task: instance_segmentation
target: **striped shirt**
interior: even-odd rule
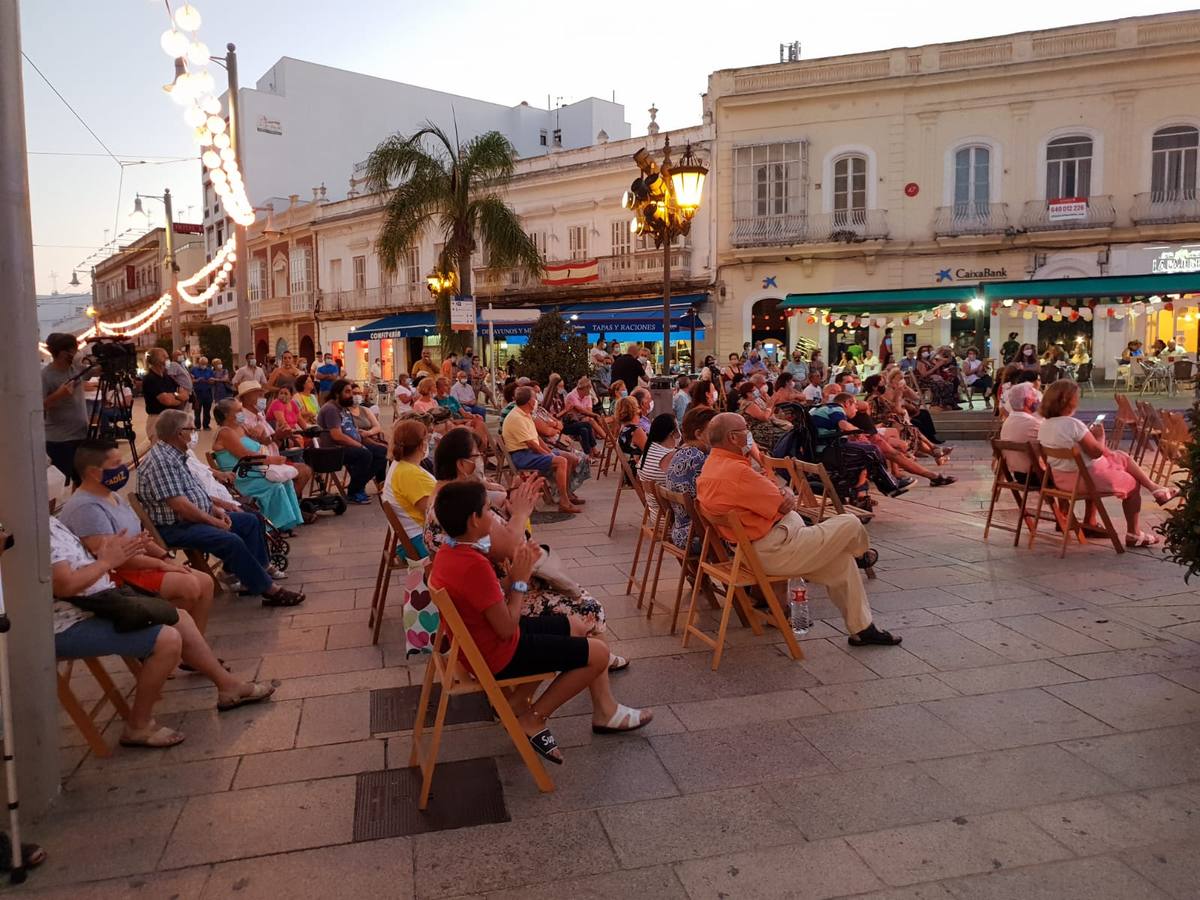
[[[646,447],[643,461],[638,471],[639,478],[644,482],[665,486],[667,473],[662,464],[663,458],[675,449],[656,443],[651,443]],[[648,485],[644,485],[647,505],[653,517],[659,512],[653,491]]]

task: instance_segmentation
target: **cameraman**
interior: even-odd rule
[[[52,463],[73,484],[78,483],[73,470],[73,463],[76,446],[87,436],[88,420],[83,376],[90,367],[75,363],[78,347],[76,337],[66,333],[51,333],[45,342],[52,359],[42,370],[42,380],[46,451]]]
[[[155,424],[160,414],[167,409],[176,409],[187,412],[191,392],[179,385],[173,377],[167,373],[167,351],[162,348],[152,348],[146,355],[147,371],[142,382],[142,390],[146,405],[147,419],[147,432],[152,443],[156,440]]]

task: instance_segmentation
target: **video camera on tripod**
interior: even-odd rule
[[[135,344],[122,335],[104,336],[98,335],[86,338],[86,342],[91,345],[91,351],[85,358],[84,362],[89,368],[98,367],[102,374],[114,380],[125,378],[132,379],[137,373],[136,350]]]
[[[123,335],[109,336],[95,336],[85,339],[92,347],[84,362],[85,368],[81,375],[86,375],[98,368],[99,376],[96,392],[96,402],[89,418],[88,439],[127,440],[135,466],[138,460],[133,423],[132,401],[137,373],[137,353],[135,344]]]

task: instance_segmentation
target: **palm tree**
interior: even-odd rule
[[[392,274],[427,227],[436,228],[444,238],[444,249],[436,264],[442,272],[456,271],[461,295],[471,295],[471,259],[479,241],[486,247],[489,264],[498,267],[518,266],[535,276],[542,272],[542,260],[532,239],[524,230],[518,216],[500,195],[513,174],[516,151],[507,138],[495,130],[478,136],[463,145],[451,140],[440,127],[430,122],[410,136],[395,134],[381,142],[367,160],[367,185],[374,192],[391,192],[386,204],[386,216],[375,244],[384,270]],[[465,334],[450,330],[448,293],[438,296],[436,315],[443,348],[460,350],[466,341]]]

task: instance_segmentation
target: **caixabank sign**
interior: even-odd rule
[[[936,284],[959,282],[963,281],[970,282],[993,280],[1008,280],[1007,268],[1003,266],[997,267],[960,267],[952,268],[948,267],[937,269],[934,273],[934,280]]]

